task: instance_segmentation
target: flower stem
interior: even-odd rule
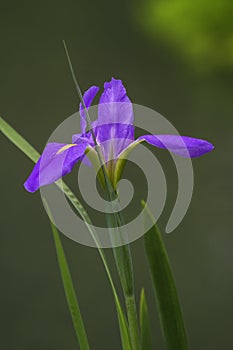
[[[131,340],[132,350],[139,350],[140,348],[138,321],[134,291],[134,278],[132,261],[130,247],[128,244],[122,246],[113,248],[114,256],[120,280],[124,294],[126,308],[129,327],[130,336]]]
[[[134,293],[130,296],[125,296],[126,305],[128,321],[129,323],[129,328],[131,341],[132,349],[135,350],[139,350],[140,348],[139,334],[138,325],[138,320],[136,306],[135,298]]]
[[[109,230],[113,244],[113,250],[115,261],[119,276],[124,295],[128,321],[132,350],[140,350],[140,344],[138,322],[137,312],[134,291],[134,277],[132,260],[130,248],[129,244],[127,242],[127,234],[122,232],[123,218],[119,214],[115,212],[106,214]]]

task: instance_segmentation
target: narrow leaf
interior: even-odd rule
[[[145,234],[145,247],[150,269],[151,274],[154,286],[159,313],[163,334],[167,345],[167,349],[174,350],[187,350],[188,346],[184,324],[183,318],[173,277],[165,247],[158,227],[149,209],[146,207],[144,201],[142,203],[146,210],[145,219],[148,222],[153,224],[152,228]]]
[[[36,162],[38,159],[40,155],[28,142],[1,117],[0,118],[0,128],[3,134],[14,144],[34,162]]]
[[[152,349],[151,338],[150,327],[150,323],[148,309],[145,293],[144,289],[142,289],[140,299],[140,321],[141,341],[141,350],[148,350]]]
[[[55,245],[57,257],[62,279],[66,297],[73,323],[76,334],[81,350],[88,350],[90,349],[85,329],[82,317],[77,299],[72,280],[67,262],[65,255],[59,235],[59,233],[56,227],[53,223],[51,217],[50,222],[53,234]],[[45,204],[50,215],[51,215],[50,211],[46,202],[43,200]]]
[[[64,193],[79,213],[84,220],[90,233],[95,241],[101,258],[107,274],[112,290],[116,306],[117,314],[123,349],[124,350],[131,350],[131,346],[130,342],[128,325],[117,293],[115,288],[103,249],[99,248],[95,233],[93,228],[92,223],[87,213],[70,188],[66,185],[64,181],[60,180],[56,182],[59,187]],[[0,129],[5,135],[9,140],[35,163],[38,159],[40,155],[20,134],[5,121],[0,116]]]

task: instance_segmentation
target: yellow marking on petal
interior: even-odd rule
[[[57,155],[72,147],[76,146],[78,144],[68,144],[64,146],[59,149],[56,153]]]

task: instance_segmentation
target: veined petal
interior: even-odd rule
[[[41,156],[36,164],[33,169],[32,172],[24,184],[25,189],[30,192],[34,192],[38,190],[42,186],[50,184],[56,181],[63,176],[71,172],[71,171],[74,166],[83,156],[87,146],[87,142],[81,141],[79,143],[73,144],[51,143],[47,144]]]
[[[105,82],[104,87],[104,91],[101,96],[98,107],[98,118],[97,125],[95,132],[98,143],[102,144],[102,148],[105,160],[107,161],[118,156],[134,139],[133,112],[132,103],[126,94],[126,90],[121,80],[119,80],[112,78],[110,82]]]
[[[91,133],[89,132],[85,135],[87,136],[83,136],[80,134],[76,134],[72,135],[72,143],[86,142],[87,143],[87,147],[94,147],[94,141]],[[80,159],[80,161],[87,166],[91,167],[91,163],[87,157],[86,158],[86,154],[84,154]]]
[[[83,98],[85,105],[87,109],[91,106],[92,102],[99,90],[99,87],[95,86],[92,86],[84,93]],[[87,126],[86,119],[85,111],[81,102],[79,108],[80,117],[81,117],[80,121],[80,125],[82,134],[85,134],[86,130],[86,124]]]
[[[167,149],[173,153],[178,155],[182,157],[189,157],[193,158],[201,156],[213,150],[214,146],[209,142],[205,140],[184,136],[175,135],[145,135],[138,138],[138,140],[143,140],[150,144],[159,148]]]
[[[133,125],[128,124],[111,123],[99,126],[94,130],[96,134],[98,144],[101,144],[105,160],[108,161],[111,159],[116,159],[122,151],[130,145],[134,140],[134,129]]]
[[[101,125],[109,123],[133,124],[133,111],[132,104],[130,100],[126,94],[126,90],[121,80],[119,80],[112,78],[110,82],[105,82],[104,87],[104,91],[100,98],[98,109],[98,125]]]
[[[82,142],[87,143],[91,146],[94,145],[94,141],[93,140],[90,136],[89,134],[85,136],[84,136],[81,134],[76,134],[72,135],[72,143],[76,143],[78,144]]]

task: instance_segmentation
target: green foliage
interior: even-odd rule
[[[188,350],[188,345],[185,330],[183,319],[180,307],[177,293],[168,258],[158,226],[155,223],[154,219],[148,208],[146,207],[145,221],[153,225],[151,229],[145,234],[145,247],[150,269],[151,275],[153,282],[160,318],[162,330],[168,350]],[[146,203],[142,203],[144,207]]]
[[[125,315],[121,306],[119,298],[114,285],[108,265],[103,251],[100,247],[98,250],[107,274],[112,290],[116,306],[118,320],[120,331],[123,350],[131,350],[131,347],[128,326]],[[5,121],[0,116],[0,129],[3,134],[13,143],[26,155],[34,162],[36,162],[40,155],[20,134]],[[90,233],[95,241],[98,248],[98,242],[96,240],[96,236],[92,226],[91,221],[87,213],[72,191],[69,188],[63,181],[59,181],[55,184],[57,184],[67,197],[84,220]],[[56,244],[60,244],[59,243],[56,238]],[[66,288],[65,284],[64,286],[65,290]],[[64,274],[64,272],[60,271]],[[67,272],[66,277],[67,279]],[[60,249],[61,252],[61,246]]]
[[[152,349],[151,338],[150,327],[150,323],[148,309],[145,293],[144,289],[142,289],[140,299],[140,321],[141,341],[141,350],[148,350]]]
[[[142,11],[139,18],[144,28],[151,34],[158,38],[163,40],[169,45],[182,54],[193,64],[198,68],[211,69],[218,67],[233,67],[233,2],[229,0],[216,0],[208,1],[198,0],[194,1],[186,0],[146,0],[142,6]]]
[[[76,334],[81,350],[88,350],[90,349],[85,329],[83,322],[82,317],[77,299],[72,280],[66,258],[58,232],[56,227],[50,219],[50,222],[53,234],[58,262],[61,274],[63,284],[65,292],[66,298],[69,308],[73,323]],[[49,209],[47,203],[44,201],[48,211]]]

